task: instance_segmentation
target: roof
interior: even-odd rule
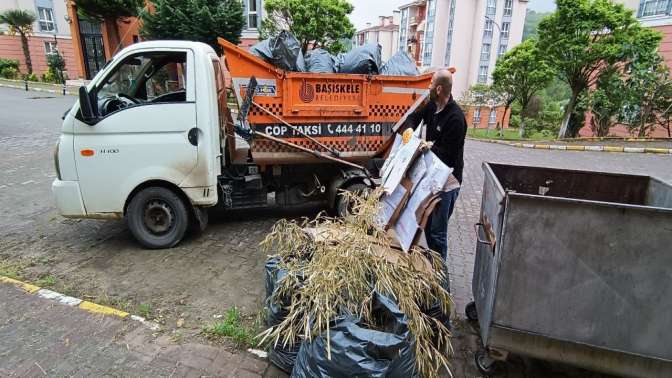
[[[391,24],[383,26],[379,25],[374,26],[358,31],[357,34],[374,31],[398,31],[399,29],[399,25]]]
[[[400,10],[406,8],[414,6],[417,6],[425,4],[427,0],[418,0],[399,6],[399,8]]]
[[[210,53],[215,53],[214,49],[210,46],[204,43],[200,42],[180,40],[158,40],[154,41],[145,41],[131,44],[115,55],[119,55],[123,52],[130,50],[135,50],[151,48],[182,48],[194,50],[205,54]]]

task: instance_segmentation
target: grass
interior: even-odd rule
[[[26,264],[20,262],[0,261],[0,275],[10,278],[19,280],[23,278],[22,276],[23,272],[26,267]]]
[[[36,285],[40,287],[47,288],[53,287],[56,283],[56,281],[55,277],[51,275],[47,275],[47,276],[42,277],[35,282]]]
[[[551,140],[556,138],[552,133],[546,132],[536,132],[526,137],[521,139],[518,134],[518,129],[509,128],[502,130],[502,135],[500,138],[498,130],[468,128],[467,135],[474,138],[487,139],[517,140]]]
[[[253,330],[242,323],[240,311],[235,306],[228,309],[223,320],[216,323],[203,329],[203,332],[208,335],[216,337],[226,337],[230,339],[240,348],[256,347],[257,343]]]
[[[151,314],[151,305],[146,303],[142,303],[137,306],[137,311],[139,315],[145,318],[149,318]]]

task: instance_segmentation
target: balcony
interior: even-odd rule
[[[409,26],[417,25],[418,21],[418,18],[414,16],[409,18]]]

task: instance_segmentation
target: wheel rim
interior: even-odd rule
[[[165,234],[173,228],[175,218],[173,210],[167,202],[157,199],[147,201],[144,211],[144,224],[150,232],[156,235],[160,235]]]

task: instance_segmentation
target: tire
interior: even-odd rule
[[[475,302],[472,301],[467,304],[465,308],[465,314],[468,320],[473,321],[478,321],[478,316],[476,307]]]
[[[351,209],[351,205],[345,196],[344,196],[339,193],[336,198],[336,202],[334,207],[336,216],[338,217],[342,217],[346,216]],[[361,182],[357,182],[340,189],[359,194],[368,191],[370,188],[365,184]]]
[[[497,363],[490,358],[487,353],[484,349],[479,349],[474,356],[475,364],[478,369],[484,376],[488,377],[496,373],[497,369]]]
[[[182,240],[189,225],[189,215],[186,205],[179,196],[169,189],[162,187],[149,187],[140,191],[131,199],[126,212],[126,221],[131,232],[139,243],[146,248],[153,249],[171,248]]]

